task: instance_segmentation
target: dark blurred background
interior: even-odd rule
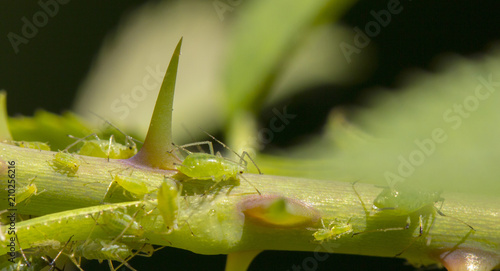
[[[62,6],[57,15],[49,20],[28,43],[19,45],[19,53],[15,52],[8,39],[8,32],[20,34],[23,23],[20,19],[25,16],[31,18],[40,8],[37,1],[1,0],[0,5],[0,88],[8,91],[8,115],[32,115],[35,110],[41,108],[56,113],[71,109],[76,90],[85,77],[106,35],[115,31],[122,18],[144,3],[157,1],[135,1],[131,0],[111,1],[72,1]],[[377,59],[375,71],[362,82],[331,94],[328,89],[336,86],[319,86],[300,97],[292,99],[293,112],[303,115],[309,115],[313,121],[298,125],[305,131],[319,130],[323,124],[327,112],[331,109],[332,103],[309,111],[307,105],[313,103],[318,94],[330,95],[336,105],[362,104],[366,95],[365,89],[378,86],[394,88],[401,72],[416,69],[432,70],[434,59],[444,53],[455,53],[466,57],[485,52],[492,43],[500,39],[500,21],[498,1],[491,0],[478,2],[472,1],[404,1],[404,11],[392,18],[392,22],[373,38],[370,45],[376,50]],[[140,258],[130,263],[139,270],[223,270],[226,256],[203,256],[171,248],[159,250],[152,259]],[[417,270],[404,264],[404,260],[333,254],[314,270]],[[314,255],[306,252],[263,252],[252,265],[250,270],[293,270],[292,265],[301,265],[303,259]],[[364,28],[365,24],[373,19],[369,11],[387,9],[387,0],[381,1],[367,0],[360,1],[342,17],[341,22],[350,26]],[[286,146],[297,135],[281,133],[284,138],[277,138],[272,142],[278,146]],[[93,262],[86,270],[96,270],[97,262]],[[102,263],[102,270],[108,270],[107,264]],[[303,267],[295,270],[310,270]]]

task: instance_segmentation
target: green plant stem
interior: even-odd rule
[[[238,211],[238,203],[249,194],[255,194],[255,189],[243,181],[238,186],[229,182],[223,183],[206,196],[199,195],[214,183],[205,181],[189,180],[183,183],[185,196],[180,202],[179,229],[167,234],[164,229],[162,218],[155,209],[146,219],[143,225],[148,242],[161,245],[170,245],[203,254],[225,254],[238,251],[261,250],[283,250],[316,251],[392,257],[406,248],[417,237],[418,215],[413,216],[410,230],[362,233],[353,237],[348,236],[322,243],[315,242],[310,228],[321,228],[320,222],[307,228],[272,228],[245,221],[243,214]],[[16,161],[17,184],[27,185],[30,179],[36,176],[35,183],[41,193],[31,198],[29,203],[21,203],[16,206],[19,214],[39,216],[46,215],[47,219],[60,219],[68,214],[58,212],[72,210],[80,214],[106,208],[102,203],[111,180],[110,172],[127,172],[144,178],[150,187],[157,188],[165,176],[171,176],[176,172],[134,166],[125,160],[110,160],[99,158],[75,156],[82,161],[76,176],[71,177],[55,172],[50,163],[56,152],[26,149],[0,143],[0,162]],[[435,263],[438,254],[457,247],[472,248],[499,255],[500,233],[499,229],[500,199],[475,195],[444,193],[445,202],[441,211],[450,217],[434,216],[434,223],[429,231],[433,217],[432,207],[422,211],[424,215],[424,235],[405,251],[401,256],[417,264]],[[407,217],[394,217],[378,214],[368,216],[350,183],[264,175],[244,174],[264,194],[276,194],[303,201],[320,211],[326,224],[335,219],[345,222],[349,220],[355,232],[361,232],[365,230],[404,227]],[[381,189],[371,185],[357,183],[355,188],[368,208]],[[26,229],[24,235],[19,237],[27,244],[33,243],[27,229],[30,223],[41,223],[45,217],[18,222],[18,230]],[[68,235],[56,234],[62,243],[72,232],[89,230],[85,228],[68,229]],[[7,186],[5,169],[1,170],[0,191],[4,191]],[[76,223],[49,227],[54,234],[61,230],[56,227],[79,227]],[[1,192],[1,209],[7,209],[6,193]],[[472,225],[477,231],[472,231],[462,223],[449,217],[461,219]],[[117,201],[127,200],[121,193],[114,193],[113,198]],[[154,192],[148,201],[154,205],[156,196]],[[88,220],[81,225],[95,222]],[[46,239],[52,232],[45,232]],[[134,241],[140,242],[144,236]]]

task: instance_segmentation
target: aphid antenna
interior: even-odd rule
[[[64,152],[68,152],[69,148],[70,149],[79,143],[85,140],[90,137],[94,137],[96,140],[100,140],[97,134],[96,133],[92,133],[92,134],[86,136],[82,138],[79,138],[69,134],[67,135],[69,138],[76,139],[76,141],[66,147],[63,151]]]
[[[92,111],[88,111],[103,121],[107,124],[115,129],[123,135],[124,135],[126,139],[126,143],[131,142],[135,142],[142,144],[144,143],[140,141],[127,134],[120,129],[115,125],[108,120],[104,118],[98,114]]]
[[[185,125],[184,124],[183,122],[181,125],[184,130],[188,135],[191,140],[194,141],[195,141],[194,137],[193,136],[189,131]],[[198,145],[197,148],[199,152],[204,152],[204,150],[200,147],[202,146]]]
[[[203,131],[206,134],[221,145],[233,153],[238,157],[240,158],[240,163],[244,162],[246,167],[247,163],[247,162],[244,158],[245,154],[247,156],[256,168],[258,170],[259,174],[263,174],[262,173],[260,169],[255,162],[251,156],[245,151],[243,151],[241,155],[237,153],[222,142],[207,132]]]
[[[192,154],[192,152],[186,149],[182,146],[179,146],[172,142],[172,147],[173,145],[175,149],[173,149],[167,152],[172,155],[180,162],[182,162],[182,160],[178,155],[174,153],[175,150],[179,150],[179,149],[184,151],[189,154]]]

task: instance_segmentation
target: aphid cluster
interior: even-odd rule
[[[42,151],[42,150],[46,151],[50,151],[51,150],[49,145],[47,143],[35,141],[12,141],[11,143],[19,147],[24,148],[34,149]]]
[[[216,183],[207,190],[210,191],[222,181],[225,181],[231,179],[239,180],[241,178],[248,182],[257,192],[260,196],[260,191],[250,182],[241,175],[247,171],[247,161],[243,158],[247,156],[257,169],[260,175],[262,174],[260,170],[248,153],[244,151],[241,155],[238,154],[223,143],[211,135],[207,134],[213,139],[227,149],[234,153],[240,160],[237,162],[223,157],[218,151],[215,155],[212,142],[208,141],[187,144],[180,146],[176,146],[177,150],[181,150],[187,153],[187,156],[182,159],[174,154],[174,156],[180,161],[176,165],[177,170],[188,178],[190,179],[207,180],[211,180]],[[210,153],[194,153],[186,149],[186,147],[208,145]]]
[[[82,147],[76,152],[81,155],[96,157],[111,159],[127,159],[133,156],[137,153],[137,147],[134,141],[126,134],[126,144],[124,145],[116,142],[113,135],[110,136],[109,140],[102,140],[95,133],[82,138],[77,138],[77,140],[66,148],[64,151],[67,151],[76,145],[82,142]],[[90,137],[92,137],[95,139],[87,140]]]
[[[442,192],[432,191],[424,191],[416,188],[404,183],[401,183],[391,188],[384,188],[375,199],[373,202],[373,209],[381,215],[400,217],[406,216],[407,220],[406,225],[401,227],[387,228],[377,229],[354,233],[353,235],[363,234],[369,232],[382,232],[404,230],[409,229],[411,224],[411,215],[418,214],[419,220],[419,234],[415,240],[401,252],[395,255],[398,256],[405,252],[418,238],[422,236],[424,231],[423,226],[423,215],[434,215],[434,213],[454,219],[467,226],[473,231],[476,231],[472,226],[457,218],[447,216],[438,209],[434,204],[437,202],[444,202],[444,200],[441,196]],[[432,208],[433,212],[425,211],[428,206]],[[355,182],[353,184],[353,188],[359,198],[359,196],[354,187]],[[361,203],[364,207],[364,204],[360,198]],[[369,213],[365,208],[365,213]]]

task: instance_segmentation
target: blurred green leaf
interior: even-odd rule
[[[260,1],[252,1],[245,6],[246,10],[238,20],[233,30],[232,44],[224,78],[223,86],[228,98],[227,104],[229,117],[237,110],[256,112],[267,95],[270,86],[285,64],[289,59],[294,50],[304,41],[312,27],[317,23],[326,19],[331,20],[338,17],[353,1],[349,0],[341,1],[331,1],[321,0],[292,2],[283,0],[277,1]]]
[[[369,108],[357,111],[350,122],[340,121],[344,116],[338,112],[333,112],[324,135],[311,141],[307,144],[287,153],[287,158],[261,155],[257,162],[265,173],[350,181],[359,180],[365,183],[370,183],[386,186],[402,181],[416,183],[427,189],[494,195],[500,193],[500,170],[497,164],[500,159],[500,153],[495,146],[500,134],[500,108],[500,96],[497,92],[500,88],[500,76],[497,72],[500,68],[500,50],[478,60],[465,60],[460,58],[442,59],[442,65],[435,74],[421,74],[411,76],[399,93],[388,92],[374,97]],[[289,157],[301,157],[294,160]]]
[[[13,117],[9,119],[9,126],[14,140],[35,141],[45,142],[49,144],[52,150],[62,150],[75,141],[66,135],[71,135],[77,137],[83,137],[93,133],[93,132],[85,122],[74,114],[70,113],[65,113],[61,116],[45,111],[40,110],[36,112],[33,117],[27,117],[23,116],[17,117]]]

